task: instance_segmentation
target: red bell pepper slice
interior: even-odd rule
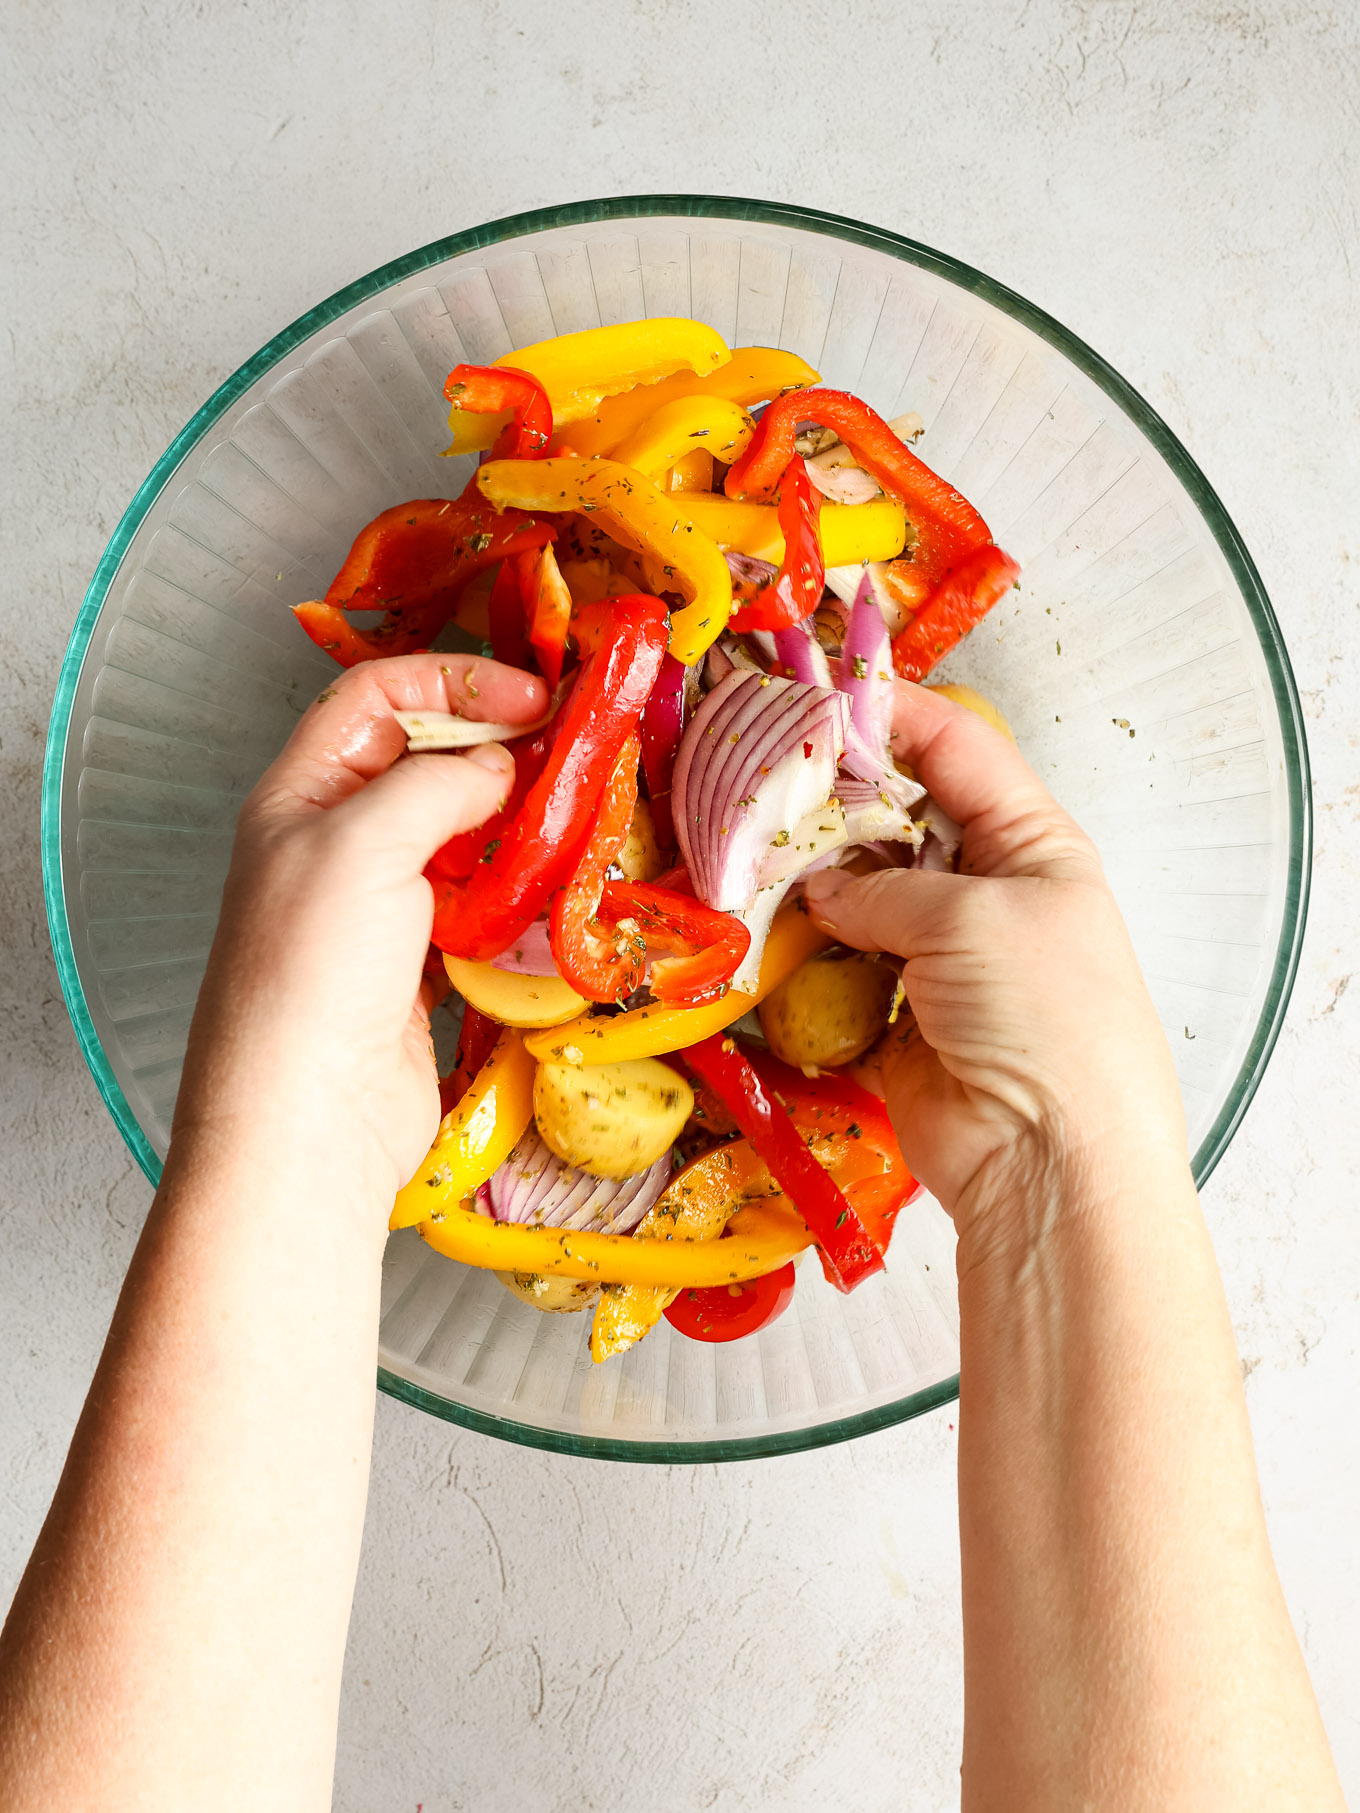
[[[595,1001],[621,1002],[639,985],[645,964],[645,943],[637,936],[604,938],[598,916],[608,866],[616,859],[631,826],[638,793],[639,737],[635,734],[627,737],[597,808],[574,874],[554,899],[549,926],[550,947],[560,975],[580,994]]]
[[[785,546],[784,561],[773,583],[734,611],[729,626],[738,633],[750,630],[772,631],[792,627],[806,619],[821,601],[825,582],[825,569],[818,528],[821,499],[809,480],[804,460],[796,456],[788,462],[780,480],[778,519]]]
[[[881,1254],[887,1251],[898,1211],[919,1194],[921,1188],[906,1166],[884,1102],[850,1076],[830,1071],[812,1079],[767,1053],[751,1053],[750,1061],[761,1081],[789,1115],[811,1151],[837,1182]]]
[[[497,662],[527,670],[532,670],[533,654],[528,638],[523,596],[514,557],[503,562],[496,575],[488,605],[489,635],[493,657]]]
[[[641,725],[643,771],[646,777],[653,825],[659,846],[670,852],[676,847],[670,793],[678,745],[684,728],[686,668],[678,659],[668,653],[643,714]]]
[[[503,1029],[500,1024],[466,1003],[454,1070],[440,1081],[441,1116],[446,1116],[464,1095],[473,1080],[488,1060]]]
[[[572,598],[550,547],[546,546],[540,550],[521,553],[513,557],[528,625],[528,639],[542,672],[550,687],[555,688],[560,680],[572,616]]]
[[[512,367],[459,364],[449,373],[444,390],[445,398],[457,409],[478,413],[511,413],[512,419],[497,439],[488,456],[493,459],[533,459],[545,454],[553,429],[550,401],[542,385],[531,374]]]
[[[884,420],[866,404],[844,391],[814,388],[779,397],[768,406],[745,453],[729,470],[724,487],[729,497],[765,499],[773,493],[794,454],[797,424],[811,419],[833,430],[883,489],[901,502],[917,534],[910,557],[932,587],[974,547],[991,541],[990,529],[972,505],[901,442]]]
[[[678,954],[653,962],[649,987],[663,1005],[696,1006],[723,996],[750,946],[749,928],[736,917],[698,902],[692,894],[666,889],[654,884],[613,879],[606,881],[597,915],[604,924],[618,928],[635,928],[640,947],[657,946]]]
[[[403,655],[429,646],[450,618],[459,590],[481,570],[518,552],[547,545],[557,534],[553,527],[515,510],[496,512],[472,486],[461,498],[414,500],[383,512],[362,529],[323,601],[309,601],[293,608],[308,637],[345,667],[389,655]],[[345,611],[386,610],[384,621],[372,630],[359,630],[346,619]]]
[[[825,1276],[841,1291],[847,1292],[884,1267],[882,1256],[857,1213],[828,1171],[813,1157],[797,1127],[764,1086],[759,1075],[731,1038],[718,1034],[685,1049],[683,1059],[719,1094],[782,1190],[792,1200],[819,1244]]]
[[[919,682],[987,613],[1013,586],[1021,573],[1018,562],[989,541],[966,555],[935,587],[916,614],[891,643],[895,671],[905,679]]]
[[[664,602],[654,597],[635,593],[612,600],[611,633],[577,675],[546,763],[519,812],[499,838],[488,841],[483,860],[466,882],[445,882],[437,891],[432,941],[448,953],[484,961],[501,953],[537,918],[580,857],[601,794],[627,737],[635,730],[665,652],[670,623]]]
[[[517,739],[509,745],[515,764],[515,778],[504,808],[480,825],[447,841],[431,858],[423,872],[437,891],[443,883],[464,881],[498,848],[506,827],[513,822],[547,763],[554,742],[561,728],[562,715],[559,711],[547,726],[530,736]]]

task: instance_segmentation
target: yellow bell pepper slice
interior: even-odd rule
[[[654,480],[697,449],[706,451],[724,464],[733,464],[748,447],[756,426],[748,411],[728,399],[711,395],[683,397],[660,407],[614,449],[610,458],[642,472]]]
[[[611,1235],[496,1221],[459,1205],[448,1207],[441,1219],[422,1222],[420,1235],[432,1248],[463,1263],[484,1269],[679,1289],[743,1282],[777,1269],[813,1243],[813,1236],[797,1212],[762,1202],[740,1209],[727,1224],[731,1238],[705,1241],[668,1237],[636,1242],[631,1235]]]
[[[769,1171],[747,1139],[739,1139],[716,1148],[691,1162],[673,1179],[662,1196],[632,1232],[633,1240],[717,1240],[735,1211],[752,1201],[779,1195]],[[626,1351],[652,1329],[678,1294],[678,1289],[633,1284],[607,1286],[596,1307],[591,1330],[591,1358],[599,1362]]]
[[[656,590],[677,589],[690,601],[670,618],[670,651],[686,666],[695,663],[726,625],[732,606],[731,574],[723,555],[708,536],[692,527],[669,494],[663,494],[643,473],[613,461],[554,457],[536,460],[487,461],[477,472],[478,487],[498,511],[510,506],[537,513],[568,512],[595,513],[599,523],[613,538],[642,553]]]
[[[749,1011],[805,961],[832,942],[797,902],[784,905],[773,921],[762,956],[755,992],[731,990],[716,1001],[688,1008],[653,1003],[610,1016],[583,1016],[556,1027],[529,1033],[525,1047],[538,1061],[594,1065],[677,1051],[717,1033]]]
[[[672,466],[667,477],[667,483],[661,488],[673,491],[711,492],[714,478],[714,463],[713,456],[701,448],[685,455]]]
[[[526,1050],[519,1033],[508,1028],[503,1031],[486,1062],[460,1100],[442,1122],[431,1150],[410,1181],[398,1192],[388,1225],[393,1230],[419,1224],[435,1213],[447,1212],[489,1178],[505,1159],[530,1123],[536,1062]]]
[[[595,415],[604,400],[639,386],[647,386],[683,370],[689,383],[704,379],[730,360],[729,349],[717,331],[689,318],[658,318],[557,336],[502,356],[493,363],[529,373],[543,385],[551,403],[555,427]],[[451,455],[490,447],[507,419],[504,415],[478,415],[455,408],[450,413]]]
[[[728,361],[704,379],[681,374],[610,397],[590,417],[572,422],[554,437],[586,458],[610,453],[657,409],[676,400],[692,396],[721,397],[746,407],[775,398],[787,391],[818,384],[819,374],[796,354],[766,347],[734,348]]]
[[[856,506],[824,502],[819,513],[819,535],[827,567],[896,558],[906,542],[906,519],[901,505],[885,495]],[[716,545],[780,564],[785,550],[775,507],[732,500],[718,494],[677,496],[676,504],[691,525],[714,541]]]

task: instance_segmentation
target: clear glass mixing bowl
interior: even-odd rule
[[[51,934],[69,1009],[94,1076],[130,1147],[153,1180],[165,1149],[189,1020],[210,942],[238,803],[333,669],[298,630],[286,607],[325,590],[358,526],[406,497],[457,494],[467,468],[437,456],[446,442],[445,373],[559,333],[656,314],[700,317],[729,341],[788,347],[889,416],[914,408],[927,426],[919,451],[968,495],[1024,568],[1022,587],[952,658],[947,671],[997,699],[1037,769],[1098,842],[1174,1049],[1201,1181],[1227,1145],[1267,1061],[1284,1011],[1302,934],[1310,853],[1307,759],[1296,693],[1278,627],[1249,556],[1211,488],[1163,422],[1102,360],[1052,319],[978,272],[896,235],[807,210],[723,198],[672,196],[594,201],[511,218],[427,246],[347,287],[281,333],[227,381],[173,442],[139,491],[101,561],[75,626],[55,698],[45,774],[43,854]],[[958,1342],[950,1224],[928,1198],[901,1216],[887,1274],[842,1299],[806,1265],[791,1310],[764,1334],[729,1346],[695,1345],[662,1326],[621,1361],[591,1365],[586,1317],[542,1315],[404,1233],[391,1239],[383,1280],[380,1385],[437,1415],[516,1441],[623,1460],[692,1461],[768,1455],[847,1438],[922,1412],[956,1394]]]

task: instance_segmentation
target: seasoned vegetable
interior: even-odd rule
[[[597,1303],[602,1287],[584,1280],[546,1276],[538,1273],[498,1272],[494,1275],[514,1295],[534,1308],[548,1313],[576,1313]]]
[[[444,965],[452,986],[473,1008],[504,1025],[527,1029],[551,1027],[575,1017],[587,1003],[559,976],[543,976],[514,973],[489,963],[445,955]]]
[[[790,1300],[793,1257],[815,1242],[825,1278],[847,1292],[882,1269],[896,1216],[916,1189],[881,1098],[863,1089],[894,997],[894,966],[871,953],[835,952],[791,889],[813,867],[953,869],[963,833],[892,759],[896,675],[918,681],[1010,586],[1018,573],[970,502],[908,450],[920,420],[887,422],[786,350],[727,347],[711,326],[678,318],[585,329],[449,373],[451,452],[490,451],[459,496],[396,504],[362,531],[324,600],[296,607],[305,630],[344,665],[431,644],[450,617],[501,663],[543,677],[547,708],[536,724],[481,722],[471,668],[464,707],[398,713],[413,752],[508,744],[515,772],[499,810],[442,845],[425,867],[436,909],[420,998],[436,1005],[449,981],[466,1003],[458,1061],[439,1086],[443,1119],[434,1145],[392,1211],[439,1253],[494,1273],[525,1305],[560,1314],[595,1305],[592,1357],[621,1353],[666,1314],[689,1337],[725,1341],[766,1326]],[[938,689],[1010,735],[1003,717],[968,687]],[[364,629],[346,613],[377,609],[384,623]]]
[[[761,1027],[773,1053],[792,1066],[828,1068],[847,1064],[869,1049],[886,1027],[896,984],[893,969],[870,954],[858,953],[817,956],[797,969],[757,1007]]]
[[[669,1150],[691,1112],[694,1094],[685,1079],[657,1059],[646,1058],[618,1063],[577,1067],[567,1064],[539,1064],[534,1083],[534,1114],[545,1143],[566,1162],[601,1177],[626,1178],[650,1167]]]

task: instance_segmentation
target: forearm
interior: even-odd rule
[[[274,1110],[274,1125],[189,1129],[177,1142],[133,1264],[53,1508],[11,1614],[0,1664],[0,1777],[13,1813],[48,1807],[151,1808],[329,1807],[338,1686],[367,1485],[383,1223],[382,1184],[337,1140],[329,1154],[306,1137],[306,1105]]]
[[[1342,1805],[1324,1735],[1269,1555],[1232,1332],[1206,1232],[1186,1166],[1131,1145],[1128,1150],[1014,1165],[980,1185],[994,1200],[971,1204],[960,1246],[961,1349],[960,1484],[966,1671],[964,1809],[1080,1807],[1134,1809],[1316,1809]]]

